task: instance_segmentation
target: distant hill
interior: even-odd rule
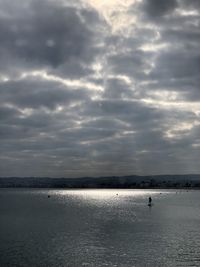
[[[27,188],[200,188],[200,174],[189,174],[187,175],[167,175],[145,176],[140,176],[134,175],[128,176],[124,176],[116,177],[118,176],[106,177],[94,177],[72,178],[64,178],[32,177],[18,177],[0,178],[0,188],[16,187]]]

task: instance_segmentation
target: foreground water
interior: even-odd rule
[[[138,266],[200,266],[200,191],[148,190],[70,190],[14,189],[0,189],[0,266],[45,266],[49,267],[60,266],[88,266],[92,267],[109,266],[133,267]],[[146,203],[150,195],[153,199],[154,205],[149,208]]]

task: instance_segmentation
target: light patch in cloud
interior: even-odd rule
[[[136,24],[137,20],[137,16],[133,14],[129,14],[128,12],[131,6],[133,6],[138,3],[142,1],[139,0],[86,0],[90,6],[97,10],[101,16],[103,16],[105,20],[110,26],[112,30],[112,33],[116,33],[119,32],[122,34],[128,33],[130,30],[129,26],[132,25]]]
[[[200,102],[192,102],[186,101],[188,102],[182,101],[169,101],[159,100],[148,98],[141,98],[141,102],[143,102],[149,105],[150,106],[160,109],[169,110],[171,109],[174,110],[191,111],[195,113],[199,113],[200,111]]]
[[[170,139],[182,139],[184,135],[189,135],[191,130],[196,126],[199,126],[200,124],[200,122],[199,121],[195,121],[191,123],[189,122],[182,122],[175,124],[177,125],[172,126],[166,131],[165,136]]]
[[[200,148],[200,143],[194,143],[196,144],[192,144],[192,147],[196,148]]]
[[[165,50],[169,49],[170,45],[167,43],[162,43],[158,44],[154,43],[148,43],[143,45],[139,48],[142,50],[146,52],[156,52],[161,50]]]
[[[176,14],[184,17],[185,15],[185,17],[189,16],[193,17],[194,16],[198,16],[199,15],[199,11],[197,10],[190,10],[180,9],[176,9]]]
[[[34,70],[36,71],[24,72],[22,73],[20,78],[21,80],[29,78],[41,78],[48,81],[58,82],[64,85],[74,87],[80,87],[85,88],[89,90],[99,91],[103,91],[103,87],[94,83],[89,82],[79,79],[80,80],[65,79],[58,76],[51,74],[47,74],[49,73],[44,70]]]

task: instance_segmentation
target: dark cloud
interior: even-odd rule
[[[60,3],[62,2],[42,1],[28,1],[28,3],[20,5],[22,9],[16,8],[16,12],[8,8],[13,5],[3,5],[2,12],[8,12],[8,16],[0,16],[0,32],[1,46],[0,48],[1,54],[6,54],[3,56],[4,64],[8,64],[8,68],[12,68],[12,62],[15,61],[15,64],[28,65],[37,68],[45,67],[57,70],[56,73],[59,73],[58,68],[61,67],[61,73],[74,77],[78,75],[85,75],[84,65],[90,63],[98,53],[98,49],[95,47],[94,38],[94,34],[88,25],[87,20],[93,20],[93,25],[95,25],[94,21],[98,22],[99,18],[93,11],[81,11],[74,7],[67,7]],[[23,6],[25,10],[22,17],[20,12],[23,12]]]
[[[10,119],[8,118],[13,118],[14,116],[14,118],[20,115],[20,112],[14,108],[7,106],[2,105],[0,108],[0,119],[1,121],[6,120]]]
[[[170,51],[166,53],[161,54],[157,60],[157,62],[156,69],[152,71],[152,76],[155,71],[157,74],[157,78],[173,79],[196,77],[194,76],[199,75],[200,69],[200,55],[192,55],[192,53],[189,54],[185,51],[178,51],[174,50],[176,51]]]
[[[185,8],[189,8],[193,9],[200,8],[200,2],[197,0],[193,0],[187,1],[189,0],[182,0],[184,1],[180,1],[180,4],[184,5]]]
[[[152,38],[149,43],[157,45],[162,44],[167,46],[164,49],[152,51],[152,55],[148,61],[148,55],[144,56],[148,63],[153,64],[153,66],[146,76],[143,77],[143,81],[150,81],[146,91],[151,90],[167,90],[178,93],[179,101],[199,101],[199,75],[200,71],[199,64],[199,39],[200,33],[199,29],[200,19],[198,15],[197,8],[198,5],[196,1],[149,1],[147,2],[143,2],[142,6],[144,14],[148,13],[149,15],[142,18],[148,23],[153,23],[157,33],[154,39]]]
[[[149,16],[154,17],[160,17],[167,14],[172,12],[177,6],[177,1],[175,0],[170,0],[166,1],[162,0],[145,0],[144,3],[145,10]]]

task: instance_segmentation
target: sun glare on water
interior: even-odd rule
[[[131,190],[125,189],[87,189],[79,190],[75,189],[72,189],[68,190],[58,190],[56,191],[54,190],[48,193],[57,195],[57,197],[68,197],[83,201],[83,202],[102,203],[113,203],[113,202],[117,204],[120,202],[120,203],[124,201],[128,198],[129,199],[134,199],[141,198],[146,199],[151,195],[156,195],[160,194],[160,190],[149,190],[133,189],[135,190],[129,189]]]

